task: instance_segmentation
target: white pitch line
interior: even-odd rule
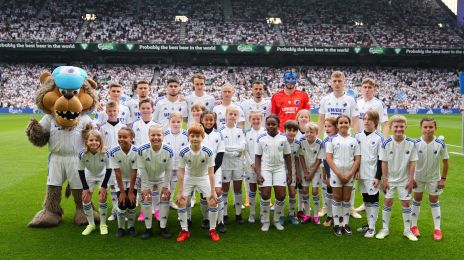
[[[449,144],[445,144],[448,146],[454,147],[461,148],[461,146]]]
[[[452,154],[463,156],[464,156],[464,154],[455,152],[449,152]]]

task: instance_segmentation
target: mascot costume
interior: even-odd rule
[[[40,87],[36,93],[35,101],[38,108],[45,114],[39,122],[33,117],[27,128],[26,133],[30,142],[35,146],[42,147],[47,144],[50,152],[48,162],[47,190],[42,210],[38,212],[29,224],[30,227],[49,227],[58,225],[64,212],[61,207],[62,187],[67,178],[76,207],[76,213],[74,217],[74,223],[84,226],[87,222],[82,206],[82,185],[78,173],[78,154],[83,146],[83,134],[92,128],[92,119],[86,114],[93,110],[97,102],[97,97],[95,93],[96,83],[88,77],[87,73],[80,68],[71,66],[62,66],[55,69],[53,73],[43,72],[40,76]],[[69,197],[69,188],[65,194]],[[100,219],[95,213],[96,221]]]

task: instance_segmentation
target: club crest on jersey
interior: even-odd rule
[[[295,105],[299,105],[300,103],[300,101],[299,100],[295,100],[294,103]]]

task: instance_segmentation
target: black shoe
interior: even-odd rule
[[[142,235],[141,238],[142,240],[146,240],[150,238],[152,235],[152,229],[146,229]]]
[[[343,232],[342,234],[342,229],[339,225],[335,225],[333,228],[334,235],[337,236],[342,236]]]
[[[134,227],[130,227],[128,230],[129,235],[132,237],[136,237],[138,234]]]
[[[117,232],[116,233],[116,237],[119,238],[124,236],[125,232],[125,230],[121,228],[118,228]]]
[[[244,222],[241,215],[236,215],[236,220],[235,220],[237,224],[244,224]]]
[[[357,232],[364,233],[366,233],[369,229],[369,228],[368,224],[364,224],[363,226],[357,229]]]
[[[347,225],[345,225],[343,229],[343,231],[346,235],[350,236],[352,235],[352,231],[350,227]]]
[[[173,236],[172,235],[167,229],[168,228],[160,228],[160,234],[163,238],[168,239],[169,239]]]
[[[224,224],[228,224],[228,215],[224,215],[223,218],[223,222]]]
[[[201,228],[207,230],[209,230],[210,226],[209,224],[209,220],[208,219],[204,219],[201,224]]]
[[[220,233],[226,233],[226,228],[224,224],[225,223],[220,223],[216,226],[216,230]]]

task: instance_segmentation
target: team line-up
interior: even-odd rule
[[[234,90],[232,84],[222,87],[222,104],[214,106],[215,99],[204,93],[205,77],[196,73],[192,79],[195,89],[194,93],[185,97],[180,96],[180,82],[175,78],[168,80],[167,95],[155,102],[149,96],[148,82],[138,82],[136,90],[138,97],[128,101],[126,106],[120,103],[121,86],[115,83],[109,86],[109,101],[100,108],[95,123],[87,116],[80,120],[78,129],[85,129],[84,148],[76,161],[78,172],[67,176],[72,189],[83,188],[82,201],[88,224],[82,234],[89,235],[96,229],[91,201],[95,184],[99,187],[100,234],[108,234],[107,217],[107,191],[108,185],[118,224],[117,237],[138,235],[135,226],[137,200],[141,206],[141,217],[146,227],[141,239],[148,239],[153,235],[152,226],[153,214],[159,221],[159,233],[164,239],[172,236],[167,227],[170,206],[176,207],[181,228],[177,241],[185,241],[190,235],[188,228],[191,223],[191,198],[197,190],[201,195],[202,227],[208,230],[212,241],[220,240],[218,233],[225,233],[228,220],[228,193],[232,182],[236,222],[242,225],[242,180],[248,192],[250,212],[247,222],[254,223],[256,219],[256,194],[259,190],[261,231],[268,231],[271,224],[278,230],[283,230],[285,221],[284,212],[287,189],[289,205],[288,221],[293,224],[312,222],[320,225],[319,213],[320,203],[319,187],[322,191],[326,216],[323,226],[332,227],[335,236],[352,235],[349,220],[350,215],[357,214],[353,209],[355,179],[362,195],[368,223],[358,229],[365,237],[382,239],[389,235],[389,225],[395,192],[401,202],[404,227],[403,235],[414,242],[420,234],[417,224],[423,192],[428,190],[434,225],[434,240],[442,240],[439,196],[444,189],[448,168],[448,154],[445,143],[433,135],[438,128],[433,118],[423,118],[419,124],[423,135],[417,139],[406,138],[407,119],[396,114],[389,119],[382,102],[374,97],[377,86],[371,78],[362,81],[362,98],[358,101],[344,93],[345,75],[337,70],[331,76],[332,93],[321,99],[318,124],[310,122],[309,99],[306,93],[295,89],[297,75],[291,72],[284,75],[285,87],[269,100],[263,99],[264,83],[256,80],[252,85],[252,98],[236,106],[232,101]],[[376,234],[380,190],[385,193],[382,213],[382,229]],[[54,158],[50,157],[48,186],[62,181],[54,175]],[[274,216],[270,220],[272,187],[275,193]],[[52,124],[53,116],[45,115],[39,123],[43,125]],[[182,123],[187,123],[187,130],[182,129]],[[310,191],[314,206],[310,207]],[[55,124],[56,131],[65,131]],[[98,130],[89,128],[91,122]]]

